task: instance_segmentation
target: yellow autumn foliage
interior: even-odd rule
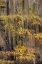
[[[38,20],[42,19],[40,17],[34,14],[33,14],[29,16],[31,21],[31,19],[35,20],[34,19]]]
[[[20,53],[21,54],[25,53],[26,49],[26,47],[25,46],[21,46],[17,45],[15,48],[15,52],[18,51],[16,54],[18,53],[19,54]]]
[[[33,35],[35,36],[33,37],[38,38],[42,38],[42,34],[40,33],[38,33]]]
[[[35,20],[32,22],[33,25],[38,24],[36,25],[41,25],[41,23],[39,21]]]
[[[21,26],[20,29],[19,27],[17,31],[18,33],[19,34],[23,34],[24,30]]]
[[[34,54],[28,53],[27,55],[26,53],[24,57],[22,53],[20,56],[20,59],[25,59],[30,60],[34,58],[36,56]]]

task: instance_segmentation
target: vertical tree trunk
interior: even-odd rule
[[[13,31],[13,51],[15,47],[16,46],[15,37],[15,33]]]
[[[9,9],[9,0],[7,0],[7,14],[8,16],[10,12]]]
[[[39,27],[40,26],[36,25],[36,33],[40,32],[39,31]]]
[[[11,35],[10,28],[8,28],[8,32],[9,42],[10,51],[11,49]]]
[[[22,15],[22,26],[24,29],[24,17]]]

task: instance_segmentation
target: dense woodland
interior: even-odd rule
[[[24,48],[25,49],[29,52],[27,53],[37,54],[35,53],[40,54],[41,60],[42,58],[42,0],[0,0],[0,50],[9,51],[14,51],[15,49],[18,50],[20,46],[20,48],[23,46],[24,49],[23,49],[25,52]]]

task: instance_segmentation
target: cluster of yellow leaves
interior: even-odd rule
[[[30,30],[26,29],[24,29],[25,33],[26,33],[30,36],[32,36],[32,34]]]
[[[23,34],[24,32],[24,30],[21,26],[20,29],[19,27],[17,31],[18,33],[19,34]]]
[[[38,16],[34,14],[28,16],[27,14],[25,15],[14,14],[12,15],[7,15],[9,16],[5,15],[6,16],[2,15],[4,16],[0,16],[0,18],[4,18],[2,19],[6,18],[4,19],[8,18],[12,19],[11,18],[17,19],[17,17],[21,19],[24,18],[25,21],[28,17],[31,21],[33,19],[40,20],[42,19]]]
[[[36,56],[33,54],[29,53],[24,56],[22,54],[20,55],[20,59],[24,59],[25,61],[25,59],[30,60],[34,58]]]
[[[25,50],[26,52],[26,47],[25,46],[21,46],[17,45],[15,48],[15,49],[16,54],[20,54],[18,53],[23,54],[24,54]]]
[[[40,17],[35,15],[36,14],[33,14],[29,16],[31,21],[31,19],[33,19],[40,20],[41,18]]]
[[[38,24],[36,25],[41,25],[41,20],[40,22],[41,18],[40,17],[34,14],[33,14],[28,17],[30,17],[30,21],[32,21],[32,25]]]
[[[11,32],[15,32],[15,28],[13,24],[11,24],[10,27]]]
[[[23,17],[25,21],[28,17],[28,15],[23,15],[15,14],[13,15],[7,15],[9,16],[6,15],[0,16],[0,18],[4,19],[4,20],[13,18],[17,20],[17,18],[22,19]]]
[[[18,34],[26,34],[30,36],[32,36],[31,31],[27,29],[23,29],[21,26],[19,29],[18,27],[18,32],[17,30]]]
[[[15,15],[7,15],[9,16],[6,15],[0,16],[0,18],[5,19],[11,19],[12,18],[17,19],[17,17],[21,19],[22,17],[22,16],[18,14],[13,14]]]
[[[39,21],[35,20],[32,22],[32,25],[38,24],[36,25],[41,25],[41,23]]]
[[[5,63],[10,64],[14,64],[14,61],[9,61],[11,60],[6,61],[8,60],[2,60],[4,61],[0,60],[0,64],[7,64]]]
[[[20,56],[19,57],[20,59],[27,59],[30,60],[32,58],[33,59],[35,56],[33,53],[35,53],[35,49],[32,48],[32,49],[29,49],[29,52],[28,51],[25,53],[26,50],[28,49],[25,46],[17,46],[15,47],[15,52],[16,52],[16,54],[20,54]],[[25,56],[24,55],[25,54]],[[30,52],[30,53],[29,52]]]
[[[40,33],[38,33],[33,35],[35,36],[33,37],[38,38],[42,38],[42,34]]]
[[[14,23],[12,23],[7,20],[6,22],[5,20],[5,23],[4,28],[7,29],[9,28],[11,32],[15,32],[15,28],[13,24]]]
[[[30,59],[34,57],[35,57],[35,55],[30,53],[26,55],[28,56],[27,57]]]
[[[19,20],[18,25],[21,25],[21,21],[20,22]]]
[[[2,20],[6,20],[11,17],[9,16],[11,15],[6,16],[8,15],[2,15],[4,16],[0,16],[0,18],[4,19]]]
[[[42,33],[38,33],[33,35],[34,37],[35,39],[36,37],[36,41],[39,41],[40,46],[42,43]]]
[[[4,24],[6,25],[4,26],[6,30],[7,27],[9,27],[9,23],[8,22]]]
[[[28,15],[24,15],[24,16],[18,14],[14,14],[14,15],[2,16],[0,16],[0,18],[1,18],[7,21],[7,19],[15,18],[13,19],[18,20],[18,18],[22,20],[22,16],[24,19],[24,21],[27,20],[28,17],[32,22],[32,25],[36,24],[41,25],[41,21],[40,23],[41,18],[40,17],[35,15],[36,14],[29,15],[29,18]],[[19,21],[18,24],[19,26],[21,23],[21,21]]]
[[[18,18],[16,17],[22,18],[22,16],[18,14],[13,15],[14,18]]]

